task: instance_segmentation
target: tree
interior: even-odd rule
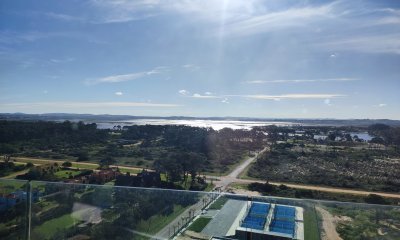
[[[72,163],[68,161],[66,161],[62,163],[62,166],[66,168],[68,167],[72,167]]]
[[[109,168],[109,166],[117,162],[116,161],[116,160],[110,156],[106,156],[105,158],[101,159],[99,163],[100,167],[100,168],[105,169]]]
[[[366,203],[375,204],[387,204],[387,200],[383,197],[379,195],[375,194],[370,194],[364,199]]]
[[[89,159],[88,153],[86,152],[82,152],[84,151],[80,152],[79,152],[77,157],[77,161],[88,161]]]

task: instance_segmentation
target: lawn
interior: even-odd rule
[[[213,203],[211,205],[209,208],[209,209],[218,210],[222,208],[227,201],[228,200],[227,198],[222,196],[223,197],[220,197]]]
[[[77,175],[81,173],[81,171],[71,170],[62,170],[55,173],[56,174],[54,175],[58,177],[58,178],[67,179],[69,178],[69,176],[75,177]]]
[[[131,174],[136,174],[142,172],[142,169],[134,169],[122,167],[118,167],[121,172],[125,173],[129,172]]]
[[[158,232],[162,229],[169,223],[185,211],[186,208],[185,208],[180,205],[174,205],[174,209],[172,214],[166,216],[164,215],[156,215],[149,218],[148,220],[140,222],[135,230],[141,232],[143,232],[147,234],[154,234]]]
[[[188,227],[188,230],[196,232],[201,232],[205,227],[211,220],[212,218],[201,217],[197,219]]]
[[[2,194],[10,193],[17,190],[25,190],[26,192],[26,187],[23,186],[28,182],[24,180],[5,179],[1,179],[0,184],[0,189]]]
[[[48,238],[52,239],[51,238],[59,231],[63,229],[67,229],[72,227],[76,224],[79,223],[71,217],[71,214],[66,214],[59,217],[45,222],[41,225],[35,228],[34,227],[33,233],[43,237],[47,239]]]
[[[309,208],[305,208],[304,215],[304,234],[305,239],[310,240],[320,240],[319,228],[317,218],[318,217],[316,213],[314,208],[310,207]]]
[[[42,213],[43,213],[51,209],[58,207],[60,205],[57,202],[53,201],[42,201],[35,204],[37,205],[41,208],[40,211]]]

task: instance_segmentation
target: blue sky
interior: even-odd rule
[[[42,1],[2,0],[0,4],[0,112],[50,113],[59,112],[71,113],[122,114],[156,116],[230,116],[280,118],[381,118],[400,119],[400,1],[323,1],[197,0],[83,1]]]

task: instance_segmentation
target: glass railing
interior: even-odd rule
[[[255,197],[213,192],[200,192],[108,186],[30,181],[0,180],[0,192],[1,196],[0,207],[0,239],[31,239],[35,240],[56,239],[81,240],[90,239],[173,239],[304,239],[309,240],[318,239],[400,239],[400,208],[396,206],[389,206],[310,200],[291,199],[272,197]]]

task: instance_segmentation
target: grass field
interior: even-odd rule
[[[317,215],[315,209],[310,207],[308,208],[306,208],[304,212],[304,234],[305,239],[310,240],[320,240],[319,228],[317,219]]]
[[[66,161],[70,161],[72,164],[72,168],[86,169],[93,170],[98,169],[99,165],[96,163],[75,162],[69,159],[61,160],[44,159],[30,158],[21,157],[17,157],[16,159],[17,163],[27,163],[29,162],[33,164],[39,165],[51,163],[56,163],[60,165],[60,167],[62,163]],[[127,167],[123,166],[119,166],[120,171],[125,173],[126,172],[130,172],[131,174],[135,174],[141,172],[142,168]]]
[[[227,201],[228,199],[225,197],[220,197],[208,208],[211,209],[217,210],[222,208]]]
[[[45,222],[41,225],[33,229],[33,233],[46,238],[52,238],[59,230],[63,229],[67,229],[74,226],[74,225],[78,223],[77,221],[72,218],[70,214],[66,214],[59,217]]]
[[[54,173],[56,174],[53,174],[59,178],[68,179],[70,175],[71,176],[74,177],[79,174],[81,173],[81,171],[71,170],[63,170],[59,171]]]
[[[197,219],[188,227],[188,230],[196,232],[201,232],[204,228],[211,220],[212,218],[201,217]]]
[[[162,229],[169,223],[172,221],[182,213],[183,213],[186,208],[185,208],[180,205],[174,205],[174,209],[172,214],[166,216],[162,215],[156,215],[149,218],[148,220],[140,222],[135,230],[141,232],[143,232],[147,234],[154,234],[158,232]]]

